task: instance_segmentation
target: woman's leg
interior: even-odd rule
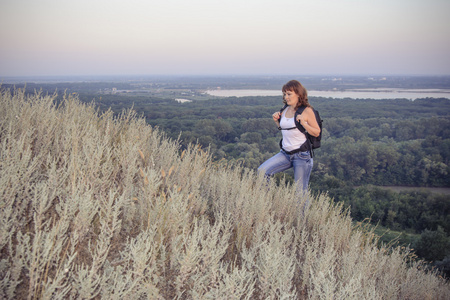
[[[264,173],[266,177],[270,177],[277,173],[284,171],[292,167],[292,164],[289,155],[285,154],[284,152],[280,151],[280,152],[264,162],[258,169],[259,172],[264,172]]]
[[[295,154],[295,157],[293,158],[294,176],[297,187],[296,186],[297,192],[298,202],[302,217],[305,213],[308,208],[310,204],[310,196],[308,192],[309,182],[310,177],[313,164],[313,160],[311,157],[309,152],[302,152]]]
[[[305,151],[307,152],[302,152],[296,153],[292,160],[293,164],[294,172],[294,178],[298,188],[300,192],[300,190],[306,191],[308,189],[309,181],[313,164],[313,160],[310,155],[309,151]]]

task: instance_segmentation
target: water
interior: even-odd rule
[[[176,98],[175,100],[180,103],[192,102],[192,100],[179,98]]]
[[[420,98],[446,98],[450,99],[450,89],[392,89],[384,88],[382,89],[354,89],[342,91],[333,90],[327,91],[313,91],[315,90],[308,91],[308,96],[320,97],[366,99],[389,99],[404,98],[412,100]],[[281,90],[265,90],[251,89],[235,90],[229,89],[231,90],[208,90],[206,93],[213,96],[224,97],[229,97],[236,96],[234,97],[257,96],[282,96]]]

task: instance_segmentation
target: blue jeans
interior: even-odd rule
[[[309,151],[304,152],[300,152],[290,155],[281,150],[280,152],[264,162],[258,169],[259,172],[264,172],[266,177],[270,177],[277,173],[281,172],[293,167],[294,171],[294,179],[297,185],[297,191],[306,191],[308,187],[310,177],[313,164],[313,157],[312,159]]]

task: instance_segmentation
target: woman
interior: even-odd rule
[[[257,170],[265,173],[266,177],[271,177],[276,173],[281,172],[293,167],[294,171],[294,177],[298,191],[307,191],[310,176],[313,165],[313,159],[311,156],[310,149],[306,135],[296,128],[294,117],[297,110],[302,106],[306,107],[301,114],[297,115],[296,119],[311,136],[319,136],[320,132],[320,128],[318,124],[313,110],[308,101],[307,92],[300,82],[295,80],[291,80],[284,85],[282,89],[284,101],[286,108],[281,112],[275,112],[272,116],[279,129],[281,129],[283,138],[281,144],[282,148],[280,152],[263,163]]]

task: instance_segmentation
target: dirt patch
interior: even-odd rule
[[[450,188],[442,187],[415,187],[397,186],[378,186],[378,187],[390,190],[397,192],[408,191],[427,191],[436,194],[441,194],[450,195]]]

